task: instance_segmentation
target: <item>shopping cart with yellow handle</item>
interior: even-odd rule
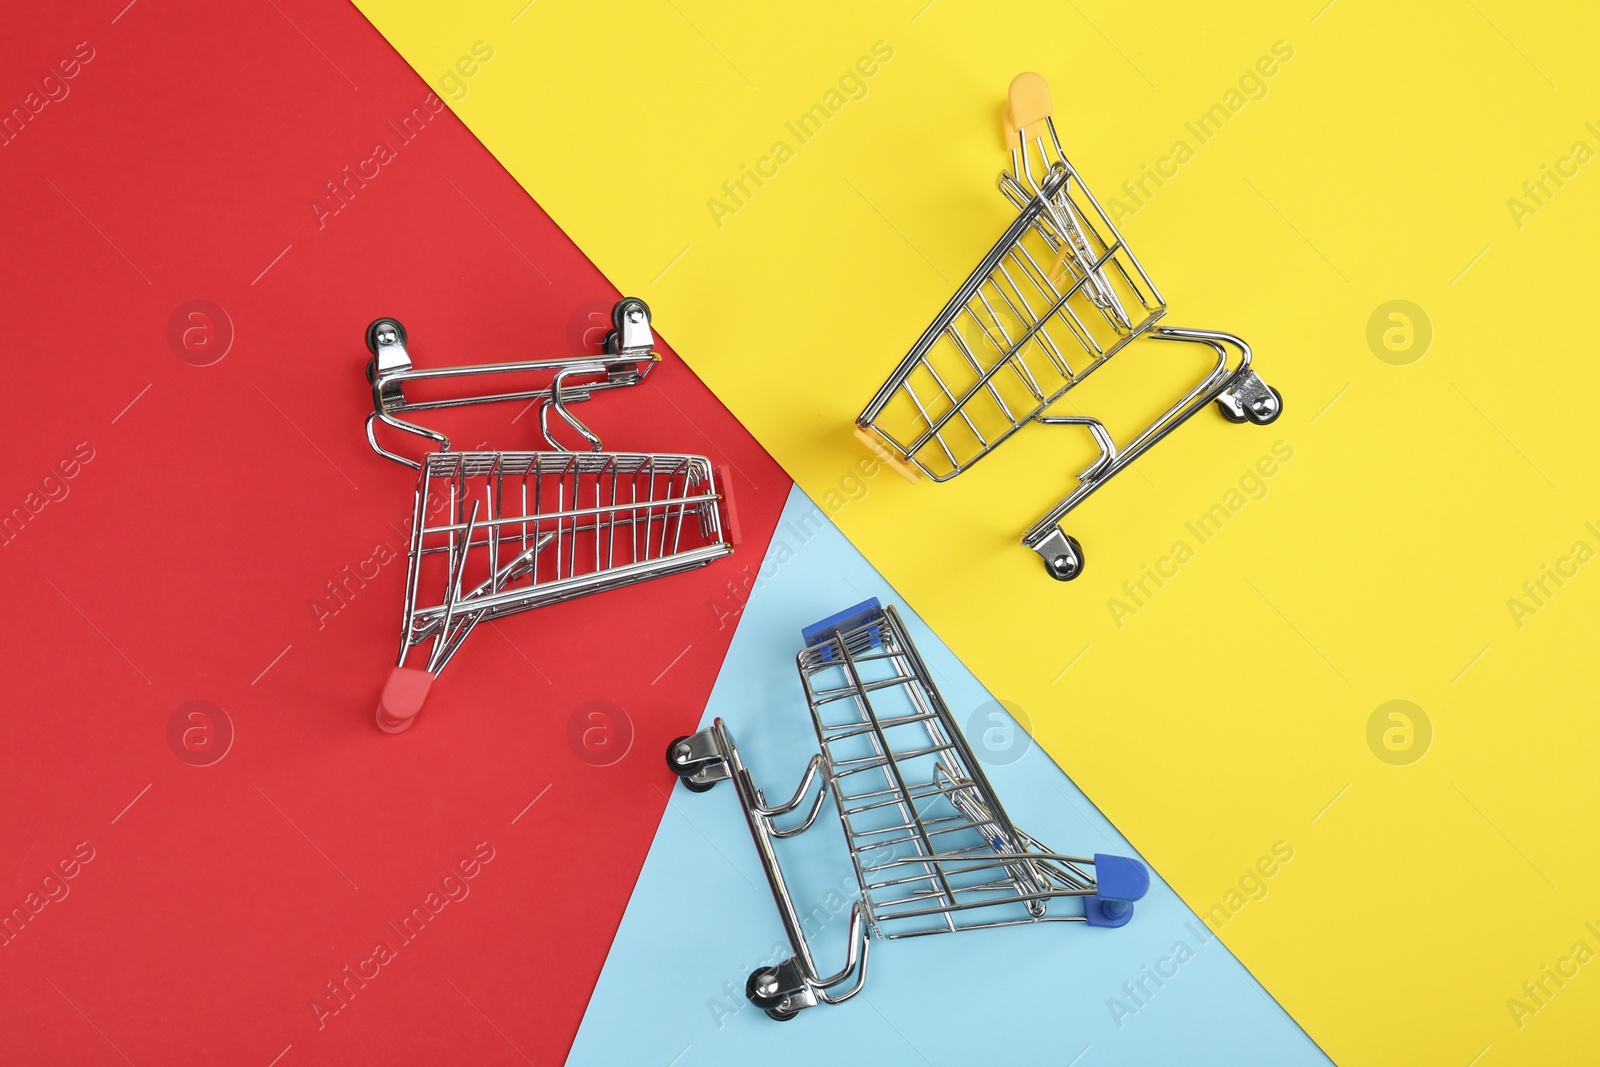
[[[1211,402],[1231,422],[1271,423],[1282,411],[1282,397],[1255,373],[1249,344],[1226,332],[1159,326],[1167,303],[1063,151],[1052,120],[1048,86],[1042,77],[1028,72],[1013,80],[1003,121],[1012,144],[1010,169],[1000,174],[999,187],[1018,215],[917,341],[857,419],[857,436],[908,476],[944,482],[964,472],[1027,424],[1084,426],[1100,453],[1077,477],[1077,487],[1023,534],[1022,543],[1042,556],[1050,576],[1066,582],[1082,574],[1084,550],[1060,525],[1065,516],[1107,481]],[[1130,343],[1141,338],[1198,345],[1215,354],[1205,373],[1151,423],[1122,444],[1094,416],[1049,414],[1052,406]]]

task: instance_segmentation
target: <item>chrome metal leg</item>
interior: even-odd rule
[[[1118,449],[1099,420],[1082,417],[1039,416],[1039,423],[1088,425],[1101,449],[1101,456],[1079,476],[1077,488],[1030,528],[1021,542],[1040,555],[1050,576],[1064,582],[1080,576],[1084,566],[1083,552],[1078,542],[1059,527],[1062,519],[1117,473],[1213,401],[1230,421],[1268,424],[1280,415],[1283,403],[1278,392],[1265,384],[1252,368],[1250,346],[1240,338],[1223,332],[1157,326],[1146,335],[1152,339],[1206,345],[1215,350],[1218,359],[1209,372],[1178,401],[1126,446]],[[1237,363],[1229,368],[1230,349],[1237,354]]]
[[[667,763],[692,791],[704,791],[725,778],[733,784],[794,956],[772,967],[759,969],[750,976],[746,991],[750,1001],[776,1019],[785,1020],[818,1003],[839,1003],[855,995],[864,984],[868,949],[860,903],[852,907],[847,958],[842,969],[831,975],[823,975],[815,964],[801,919],[785,880],[773,842],[802,832],[813,824],[825,798],[825,790],[819,786],[805,818],[794,826],[779,829],[771,820],[799,808],[810,791],[824,758],[815,755],[791,800],[771,807],[743,764],[728,727],[719,717],[705,730],[673,742],[667,749]],[[854,977],[853,985],[840,995],[829,991]]]

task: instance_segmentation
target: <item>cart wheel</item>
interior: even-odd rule
[[[665,751],[665,757],[668,768],[676,775],[682,776],[687,768],[692,774],[693,768],[688,768],[675,757],[678,746],[689,740],[689,735],[683,735],[671,740]]]
[[[673,773],[679,777],[685,787],[691,791],[698,793],[708,791],[714,787],[715,782],[705,783],[696,783],[689,778],[698,768],[692,766],[686,767],[675,758],[675,752],[678,746],[689,739],[687,735],[674,739],[667,747],[665,754],[667,766]]]
[[[612,329],[607,332],[603,341],[603,352],[607,354],[617,354],[620,350],[620,335],[618,330]]]
[[[365,334],[366,344],[372,354],[376,356],[380,343],[379,337],[380,333],[392,330],[401,345],[407,344],[407,335],[405,329],[401,323],[394,319],[386,317],[380,317],[372,322],[368,327]]]
[[[650,310],[645,302],[637,298],[629,297],[624,297],[615,304],[612,311],[612,320],[619,336],[624,326],[625,319],[628,312],[635,308],[641,309],[646,319],[650,319]]]
[[[1240,424],[1247,421],[1247,416],[1242,414],[1236,414],[1223,400],[1219,399],[1215,402],[1218,411],[1226,421],[1236,424]]]
[[[784,995],[777,991],[777,976],[774,970],[767,968],[756,968],[747,979],[746,992],[747,999],[756,1006],[766,1010],[771,1014],[785,999]],[[798,1012],[786,1012],[783,1016],[791,1018]],[[762,992],[763,988],[773,992]]]
[[[1050,577],[1062,582],[1071,581],[1077,578],[1082,574],[1085,564],[1085,557],[1080,543],[1073,536],[1062,534],[1071,549],[1071,554],[1064,552],[1044,561]]]
[[[367,362],[365,371],[367,380],[370,385],[375,384],[377,372],[377,356],[372,356]]]
[[[790,1011],[785,1011],[775,1008],[769,1008],[764,1011],[771,1018],[778,1021],[791,1021],[799,1014],[798,1010]]]
[[[1280,393],[1275,387],[1267,386],[1276,404],[1269,413],[1259,415],[1255,408],[1246,407],[1246,417],[1253,423],[1257,425],[1266,425],[1272,423],[1281,415],[1283,408],[1283,401]]]

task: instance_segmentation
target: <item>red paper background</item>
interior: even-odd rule
[[[791,483],[672,353],[642,387],[595,399],[579,412],[613,448],[697,452],[729,464],[745,540],[737,556],[696,572],[515,617],[472,634],[409,734],[387,737],[373,726],[373,705],[396,649],[404,563],[391,563],[321,623],[311,603],[383,542],[404,554],[393,527],[409,516],[414,477],[366,448],[363,327],[380,313],[403,319],[419,366],[560,354],[618,294],[447,110],[403,147],[389,125],[422,104],[429,90],[352,7],[309,0],[249,0],[243,4],[112,2],[13,7],[0,40],[0,115],[17,105],[83,40],[95,55],[0,153],[7,242],[0,266],[0,423],[7,428],[0,515],[56,495],[0,545],[3,742],[0,757],[0,915],[21,906],[80,841],[95,854],[0,950],[0,1062],[39,1064],[553,1063],[565,1054],[666,801],[662,748],[696,723],[732,634],[728,588],[761,558]],[[199,699],[221,706],[236,732],[229,752],[211,767],[183,763],[167,740],[174,709]],[[209,367],[180,360],[166,336],[175,308],[210,300],[232,321],[232,349]],[[572,714],[597,699],[620,706],[635,736],[619,763],[594,767],[568,740]],[[409,945],[389,929],[484,840],[495,856]],[[383,139],[397,156],[320,227],[309,202]],[[322,1027],[308,1004],[383,939],[399,952]],[[475,425],[494,448],[532,447],[533,419],[489,411]],[[82,441],[94,454],[70,479],[45,481]]]

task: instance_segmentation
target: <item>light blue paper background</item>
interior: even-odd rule
[[[846,1004],[808,1009],[792,1022],[775,1023],[742,996],[749,971],[790,953],[732,787],[724,782],[700,795],[676,785],[569,1057],[569,1066],[898,1064],[973,1065],[1006,1062],[1084,1067],[1112,1064],[1327,1064],[1325,1056],[1153,870],[1151,889],[1128,926],[1108,931],[1068,922],[873,942],[866,989]],[[794,665],[801,628],[871,596],[898,607],[939,688],[981,755],[988,735],[987,773],[1013,821],[1059,852],[1138,854],[1044,753],[1011,723],[988,693],[805,495],[795,488],[742,616],[701,725],[720,715],[730,726],[746,764],[773,804],[790,796],[816,746]],[[843,965],[849,907],[857,890],[831,801],[808,832],[778,843],[785,874],[803,914],[810,914],[818,966],[828,972]],[[1070,628],[1070,590],[1064,590],[1064,615],[1051,624]]]

